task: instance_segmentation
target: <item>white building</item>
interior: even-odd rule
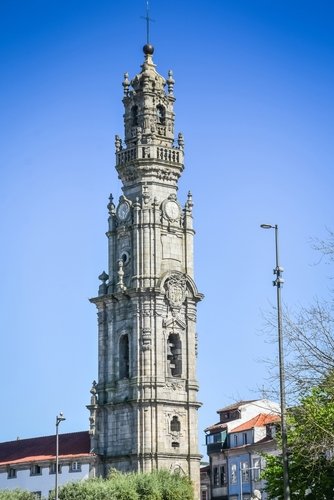
[[[18,488],[34,492],[37,498],[48,498],[50,493],[55,487],[56,453],[56,435],[33,438],[0,443],[0,490],[12,490]],[[59,467],[58,482],[59,486],[69,483],[86,479],[92,475],[95,455],[90,452],[90,437],[88,431],[84,431],[59,435]]]
[[[202,485],[202,500],[240,500],[251,500],[255,491],[265,500],[264,483],[260,478],[261,472],[265,466],[265,459],[263,454],[278,454],[275,438],[276,425],[280,423],[280,409],[278,404],[268,400],[254,400],[250,401],[240,401],[217,411],[220,417],[219,422],[205,429],[206,435],[207,452],[210,459],[210,492],[207,483]]]

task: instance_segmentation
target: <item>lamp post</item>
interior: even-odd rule
[[[249,475],[249,471],[258,470],[262,469],[259,467],[242,467],[242,463],[240,461],[239,465],[239,469],[240,489],[240,500],[243,500],[243,473],[244,471],[248,471],[248,475]],[[252,487],[251,490],[252,492]],[[250,479],[250,476],[249,477]]]
[[[58,472],[59,452],[59,425],[62,421],[66,420],[61,411],[56,417],[56,460],[55,481],[55,500],[58,500]]]
[[[281,290],[284,280],[281,275],[284,270],[279,264],[278,228],[279,225],[261,224],[261,228],[266,229],[275,229],[275,244],[276,266],[273,272],[277,278],[273,281],[273,285],[276,286],[277,296],[277,320],[278,338],[279,360],[279,372],[280,394],[281,427],[282,443],[283,475],[284,500],[290,500],[290,491],[288,467],[287,433],[286,418],[286,407],[285,384],[284,357],[283,343],[282,324]]]
[[[239,471],[240,487],[240,500],[243,500],[243,469],[241,461],[239,464]]]

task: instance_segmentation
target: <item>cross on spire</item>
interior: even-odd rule
[[[154,19],[150,18],[149,13],[149,0],[146,0],[146,16],[141,18],[146,20],[146,26],[147,44],[151,43],[150,42],[150,22],[154,22]]]

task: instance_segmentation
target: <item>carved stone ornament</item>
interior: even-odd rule
[[[150,328],[143,328],[142,333],[142,349],[143,351],[150,350],[151,348],[151,332]]]
[[[180,274],[174,274],[169,277],[166,281],[165,286],[166,292],[166,296],[171,308],[179,309],[182,305],[185,300],[186,296],[186,280],[184,276]]]
[[[97,404],[97,390],[96,388],[97,384],[95,380],[94,380],[92,384],[92,387],[90,391],[91,395],[91,405],[93,405]]]
[[[166,388],[168,389],[172,389],[174,391],[181,390],[183,389],[183,385],[181,383],[175,382],[167,382],[166,384]]]
[[[118,243],[120,251],[121,250],[126,250],[130,248],[130,237],[128,233],[124,234],[120,234],[118,237],[119,243]]]
[[[185,472],[182,467],[180,463],[175,462],[170,465],[170,471],[174,473],[179,474],[182,476],[184,476],[186,475]]]

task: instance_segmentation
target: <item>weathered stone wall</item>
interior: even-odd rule
[[[197,343],[196,328],[196,304],[203,296],[197,291],[193,278],[193,247],[192,198],[190,192],[184,207],[177,198],[177,182],[183,169],[183,136],[179,133],[177,145],[174,145],[173,80],[170,73],[167,81],[168,93],[164,89],[166,82],[156,71],[150,54],[146,53],[141,73],[130,82],[126,74],[124,82],[125,130],[125,148],[120,138],[116,137],[116,167],[123,185],[123,195],[116,206],[111,195],[109,204],[108,253],[108,273],[102,273],[98,297],[90,300],[97,305],[98,315],[99,372],[98,382],[92,390],[91,415],[91,432],[94,448],[101,458],[100,473],[105,474],[110,466],[122,470],[151,470],[162,467],[189,475],[199,491],[199,459],[197,437],[197,410],[200,405],[197,401],[196,360]]]

